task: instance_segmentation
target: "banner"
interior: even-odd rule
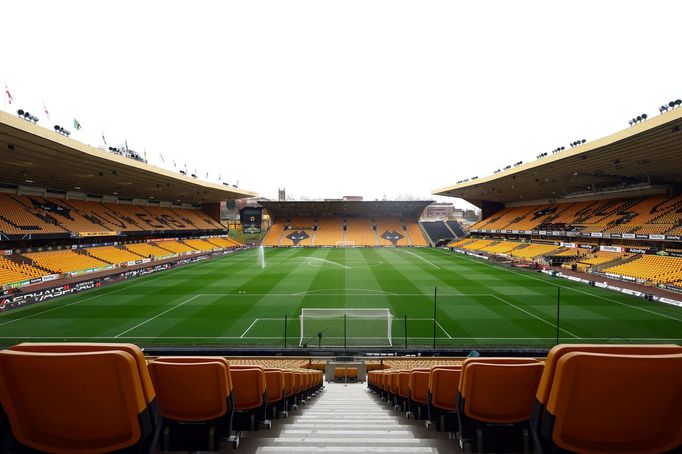
[[[1,250],[0,253],[0,255],[10,255],[14,252],[11,250]]]
[[[111,231],[105,231],[103,232],[79,232],[77,233],[78,237],[91,237],[110,236],[117,236],[119,232]]]
[[[625,247],[624,250],[625,252],[637,254],[650,254],[653,252],[652,251],[648,249],[644,249],[637,247]]]
[[[604,245],[599,247],[600,251],[615,252],[623,252],[623,247],[619,246],[604,246]]]

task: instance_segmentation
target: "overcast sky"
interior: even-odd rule
[[[173,169],[173,162],[212,181],[222,179],[274,199],[280,186],[295,198],[325,198],[362,194],[367,199],[413,196],[432,199],[431,190],[474,176],[485,176],[499,168],[584,138],[590,141],[628,127],[627,120],[639,114],[657,115],[660,104],[682,97],[679,20],[682,15],[682,2],[676,1],[387,1],[243,1],[239,2],[29,1],[6,0],[0,3],[1,28],[0,83],[6,84],[15,101],[8,106],[3,85],[3,110],[26,109],[41,116],[41,126],[65,125],[71,129],[74,116],[84,128],[71,137],[96,146],[102,145],[102,131],[109,145],[128,143],[129,147],[147,154],[150,163]],[[52,119],[44,118],[43,101]]]

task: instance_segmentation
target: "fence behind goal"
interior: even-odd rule
[[[388,308],[356,308],[352,309],[340,308],[303,308],[300,317],[300,337],[299,346],[316,346],[335,347],[358,346],[392,346],[392,321],[393,317]]]

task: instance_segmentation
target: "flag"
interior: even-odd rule
[[[101,135],[103,142],[107,147],[108,145],[106,141],[103,130],[102,131],[102,135]]]
[[[43,106],[44,112],[48,120],[50,120],[50,117],[49,112],[43,100]]]
[[[146,147],[144,150],[144,159],[146,163],[147,161],[147,156]]]
[[[5,93],[9,104],[12,104],[13,100],[13,98],[7,86],[7,84],[5,84]]]
[[[173,167],[176,168],[177,168],[175,159],[173,159]]]
[[[125,146],[125,150],[128,151],[129,151],[128,145],[127,143],[127,139],[125,139],[124,142]]]
[[[165,164],[165,160],[162,154],[160,152],[159,154],[161,159],[164,164]]]
[[[75,130],[79,130],[81,129],[81,125],[74,117],[73,122],[73,127]]]
[[[219,181],[223,182],[222,181],[221,174],[219,174],[218,177]]]
[[[208,179],[209,173],[210,172],[206,172],[206,176],[205,179]]]

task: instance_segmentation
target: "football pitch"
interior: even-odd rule
[[[300,315],[303,308],[352,309],[366,308],[389,309],[392,318],[366,320],[340,316],[328,320],[304,319],[304,338],[312,349],[318,346],[317,332],[323,332],[320,342],[325,346],[431,347],[435,336],[436,347],[517,346],[548,347],[556,343],[558,286],[560,290],[559,341],[563,342],[610,343],[682,343],[682,309],[533,272],[508,268],[440,249],[424,248],[338,248],[265,249],[265,267],[260,265],[258,249],[249,250],[34,305],[0,314],[0,344],[6,346],[25,341],[66,341],[131,342],[146,346],[192,345],[298,347],[302,338]],[[434,287],[436,316],[434,323]]]

